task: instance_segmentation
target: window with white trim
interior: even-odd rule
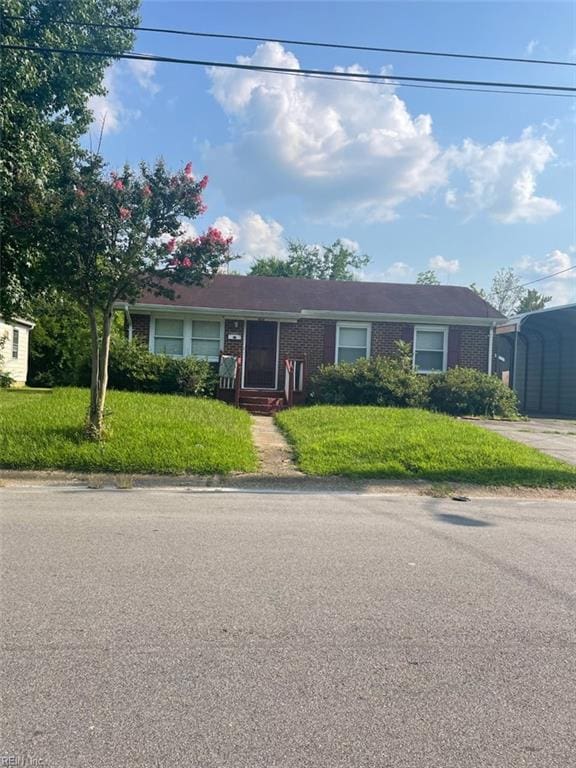
[[[13,327],[12,336],[12,359],[18,359],[19,353],[19,329]]]
[[[191,348],[191,354],[197,357],[201,357],[211,361],[218,360],[221,347],[221,325],[220,321],[201,320],[192,320]]]
[[[354,324],[338,324],[336,336],[336,363],[353,362],[361,358],[368,358],[370,350],[370,325],[364,324]]]
[[[184,321],[180,319],[164,319],[156,318],[154,325],[154,352],[157,354],[167,354],[173,356],[183,356],[184,352]]]
[[[447,363],[447,345],[448,329],[446,328],[432,326],[426,327],[420,327],[416,326],[414,332],[413,357],[414,366],[417,371],[421,373],[431,373],[446,371]]]

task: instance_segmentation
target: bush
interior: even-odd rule
[[[215,366],[206,361],[192,357],[180,358],[173,358],[167,355],[157,355],[151,353],[138,341],[129,342],[121,337],[112,341],[109,368],[109,384],[111,388],[123,390],[164,393],[178,393],[184,395],[210,397],[215,395],[216,387],[216,373]]]
[[[467,368],[453,368],[443,373],[431,376],[429,382],[429,402],[432,409],[453,415],[465,415],[510,418],[518,417],[518,399],[516,393],[498,378],[476,370]]]
[[[353,405],[372,405],[410,407],[426,407],[428,383],[425,376],[416,373],[413,369],[409,345],[403,342],[397,342],[397,355],[388,357],[361,358],[353,363],[342,363],[337,365],[323,366],[317,374],[312,377],[310,400],[315,403],[324,404]]]
[[[5,389],[10,387],[14,381],[12,377],[8,372],[4,370],[4,364],[3,350],[6,344],[7,338],[7,334],[3,334],[0,338],[0,389]]]

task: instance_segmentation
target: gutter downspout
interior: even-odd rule
[[[496,323],[494,322],[490,328],[489,335],[488,363],[488,375],[492,375],[493,365],[493,354],[494,332]]]
[[[124,309],[125,316],[128,324],[128,341],[132,343],[133,336],[133,332],[132,319],[130,313],[128,304],[125,304]]]

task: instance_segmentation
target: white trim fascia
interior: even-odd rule
[[[402,314],[347,312],[338,312],[319,310],[303,310],[300,316],[308,318],[328,319],[345,322],[351,321],[366,322],[404,322],[414,324],[470,325],[492,326],[497,318],[450,316],[416,315],[412,314]]]
[[[16,326],[18,325],[31,330],[35,327],[36,323],[31,321],[25,320],[21,318],[13,318],[9,321],[0,316],[0,321],[6,325],[11,326]]]
[[[258,310],[240,310],[232,308],[211,308],[176,305],[142,304],[132,304],[130,306],[133,313],[141,312],[145,314],[151,313],[158,314],[164,312],[182,314],[215,315],[227,319],[242,319],[246,318],[265,321],[272,321],[295,322],[303,315],[293,312],[266,311]],[[117,308],[123,308],[125,303],[120,303]]]
[[[439,323],[451,325],[473,325],[491,327],[494,323],[505,322],[505,319],[483,317],[422,315],[394,313],[355,312],[326,310],[310,310],[304,309],[298,312],[294,312],[255,310],[246,310],[231,308],[214,308],[196,307],[181,305],[167,305],[138,303],[130,305],[133,312],[154,313],[164,312],[189,313],[195,313],[209,315],[218,315],[227,319],[245,318],[270,321],[295,322],[302,318],[366,322],[374,322],[379,321],[386,322],[429,323]],[[118,303],[117,308],[123,308],[126,302]]]

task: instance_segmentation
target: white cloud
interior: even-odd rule
[[[530,256],[525,256],[518,262],[516,266],[527,282],[548,275],[556,275],[549,279],[534,283],[526,287],[537,289],[540,293],[553,296],[551,305],[558,305],[576,302],[576,270],[570,268],[576,266],[576,261],[570,254],[571,248],[569,247],[566,252],[559,249],[552,250],[541,260]],[[560,272],[563,274],[554,274]]]
[[[382,271],[367,271],[360,274],[361,281],[376,282],[414,282],[415,276],[415,269],[403,261],[396,261]]]
[[[284,77],[258,72],[209,70],[213,95],[232,120],[236,141],[210,150],[210,164],[230,197],[241,200],[297,195],[302,199],[308,213],[318,217],[337,217],[359,215],[376,220],[389,220],[395,217],[397,206],[404,201],[422,194],[445,182],[444,165],[438,161],[441,151],[432,135],[430,115],[411,116],[404,102],[394,94],[392,85],[379,87],[366,83],[335,82],[304,77]],[[266,43],[258,46],[252,57],[237,57],[240,63],[299,68],[298,58],[277,43]],[[363,71],[356,66],[345,71]]]
[[[342,237],[340,240],[344,248],[349,249],[353,254],[359,253],[360,249],[360,244],[356,241],[348,238]]]
[[[440,254],[429,259],[429,267],[434,270],[445,272],[449,274],[457,273],[460,269],[460,264],[458,259],[450,260],[446,259]]]
[[[525,49],[525,55],[530,56],[532,56],[535,51],[539,45],[539,41],[535,39],[531,39],[533,40],[530,40]]]
[[[339,221],[355,217],[386,222],[397,217],[400,204],[451,184],[444,196],[446,204],[469,215],[481,211],[504,223],[543,219],[561,210],[556,200],[536,195],[536,180],[555,155],[546,138],[536,136],[528,129],[516,142],[503,138],[485,146],[469,139],[444,151],[433,136],[431,115],[411,115],[405,102],[397,96],[393,85],[376,86],[365,82],[335,82],[314,78],[279,76],[270,73],[209,69],[213,95],[230,119],[232,138],[229,143],[207,149],[213,175],[228,197],[236,203],[290,197],[298,197],[309,217]],[[259,44],[252,56],[237,57],[239,63],[300,69],[298,58],[278,43]],[[335,71],[357,73],[366,71],[356,66]]]
[[[139,86],[153,95],[159,92],[160,87],[155,80],[155,76],[157,64],[155,61],[143,60],[128,60],[127,63],[128,68],[134,77]]]
[[[103,83],[107,94],[92,96],[88,102],[88,107],[92,112],[93,118],[90,130],[99,135],[101,130],[103,135],[119,132],[129,121],[139,118],[141,114],[140,110],[128,108],[125,103],[126,92],[134,93],[134,80],[141,89],[152,95],[158,93],[159,87],[155,82],[154,78],[156,63],[138,60],[131,60],[127,62],[117,62],[110,65],[104,74]]]
[[[214,226],[221,231],[224,235],[233,237],[232,252],[242,257],[232,263],[232,268],[239,271],[250,267],[255,259],[266,257],[282,258],[286,256],[287,252],[286,244],[283,237],[283,226],[276,220],[263,218],[260,214],[250,211],[235,221],[226,216],[221,216],[215,220]]]
[[[471,216],[480,211],[485,211],[498,221],[505,223],[542,220],[560,211],[560,206],[555,200],[535,195],[536,178],[554,157],[554,152],[546,138],[536,137],[529,128],[524,131],[520,139],[514,143],[502,138],[492,144],[483,146],[469,139],[465,140],[461,147],[452,147],[445,153],[445,160],[449,168],[462,171],[469,181],[469,187],[462,193],[453,188],[448,191],[446,200],[449,206],[461,208]]]

